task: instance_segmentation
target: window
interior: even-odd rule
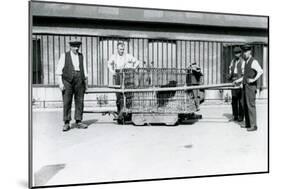
[[[33,39],[32,42],[32,84],[42,84],[43,80],[42,62],[41,59],[41,48],[40,39]]]

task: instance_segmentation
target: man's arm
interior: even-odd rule
[[[62,71],[64,67],[65,61],[65,54],[63,54],[65,53],[61,54],[61,56],[58,62],[58,64],[55,74],[56,72],[57,79],[59,86],[60,90],[63,91],[64,89],[64,87],[62,79]]]
[[[244,60],[240,60],[243,61],[241,63],[242,77],[239,78],[233,82],[233,83],[237,85],[237,84],[242,83],[244,74],[245,61]]]
[[[229,67],[229,74],[231,74],[231,70],[233,65],[234,60],[232,60]]]
[[[259,80],[259,78],[263,73],[263,71],[257,60],[254,60],[252,63],[252,64],[251,68],[255,70],[257,73],[255,77],[256,78],[250,79],[248,79],[248,83],[252,83],[256,81],[258,78]]]
[[[112,55],[108,61],[108,63],[107,61],[109,71],[113,74],[115,74],[115,66],[114,55]]]
[[[82,56],[83,58],[83,65],[85,80],[85,88],[87,91],[88,87],[88,73],[87,69],[88,71],[87,66],[84,56]]]
[[[88,71],[86,63],[84,56],[82,56],[83,58],[83,62],[84,74],[85,78],[88,78],[88,72],[87,69]]]

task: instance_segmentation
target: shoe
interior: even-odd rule
[[[69,124],[65,124],[63,127],[63,130],[61,131],[65,132],[69,130],[70,130],[70,125]]]
[[[76,124],[77,128],[82,129],[87,129],[88,127],[88,125],[84,124],[81,122],[77,123]]]
[[[256,131],[257,130],[257,126],[252,127],[248,128],[247,127],[247,131]]]
[[[244,120],[240,118],[241,119],[236,120],[239,122],[242,122]]]

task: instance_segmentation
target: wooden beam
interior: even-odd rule
[[[120,93],[139,92],[148,92],[167,91],[181,91],[199,89],[216,89],[226,87],[233,87],[235,86],[231,83],[223,83],[225,84],[221,84],[203,85],[190,86],[176,87],[167,87],[159,88],[161,87],[154,88],[136,89],[113,89],[107,88],[109,89],[102,89],[88,90],[87,89],[86,94],[97,93]]]

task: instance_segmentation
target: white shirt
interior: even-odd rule
[[[118,69],[130,68],[134,68],[138,67],[139,63],[139,61],[134,57],[130,54],[125,53],[121,56],[117,53],[115,54],[113,54],[108,61],[108,67],[110,72],[114,74],[115,74],[115,70]]]
[[[65,53],[63,53],[60,58],[58,62],[58,65],[56,71],[56,75],[62,75],[62,71],[64,67],[65,63]],[[72,61],[73,66],[75,71],[80,71],[79,64],[79,58],[78,54],[74,54],[71,50],[70,53]],[[86,63],[83,55],[83,63],[84,73],[85,77],[88,77],[88,75],[86,67]]]
[[[237,66],[240,60],[241,62],[241,66],[242,74],[244,74],[245,61],[243,59],[239,58],[238,60],[233,59],[231,62],[230,66],[229,67],[229,72],[231,75],[231,70],[234,65],[234,74],[237,74],[238,72]]]

